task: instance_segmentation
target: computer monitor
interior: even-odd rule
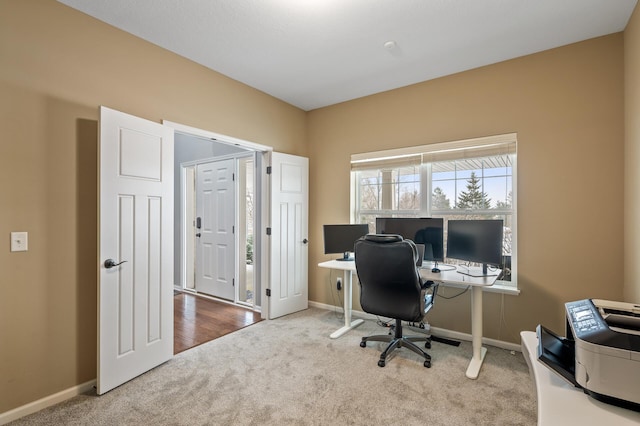
[[[343,257],[336,260],[346,261],[353,260],[353,257],[349,254],[354,251],[354,245],[357,240],[364,235],[368,234],[369,230],[368,224],[335,224],[330,225],[323,225],[324,241],[324,254],[342,253]]]
[[[396,234],[400,235],[405,239],[409,239],[418,244],[423,244],[425,248],[423,260],[442,262],[444,261],[443,226],[443,218],[392,218],[376,217],[376,233],[385,234]]]
[[[449,258],[480,263],[482,264],[482,275],[487,275],[487,265],[501,266],[502,262],[503,226],[503,220],[491,220],[448,220],[447,241],[447,257]]]

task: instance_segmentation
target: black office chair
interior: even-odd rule
[[[431,347],[429,335],[411,337],[403,335],[402,321],[411,322],[421,322],[433,305],[438,285],[431,281],[423,282],[419,274],[416,264],[418,260],[418,251],[413,241],[403,239],[400,235],[378,234],[369,234],[356,241],[354,249],[355,255],[355,264],[360,285],[360,303],[363,310],[372,314],[395,319],[395,327],[390,334],[363,337],[360,346],[365,347],[367,341],[390,342],[381,354],[377,365],[384,368],[388,354],[397,348],[405,347],[425,358],[424,367],[431,368],[431,357],[413,342],[425,342],[426,349]]]

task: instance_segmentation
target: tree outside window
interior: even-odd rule
[[[356,222],[361,223],[368,223],[372,232],[375,230],[375,217],[442,217],[445,221],[453,219],[502,219],[504,223],[503,253],[505,257],[503,269],[510,265],[512,252],[513,231],[512,226],[514,214],[513,205],[513,156],[508,154],[486,157],[425,163],[421,166],[403,166],[390,168],[356,171]],[[421,195],[424,191],[425,181],[431,190],[429,203],[423,202]],[[511,277],[508,271],[500,278],[504,281],[510,281]]]

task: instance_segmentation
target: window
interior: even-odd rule
[[[503,285],[515,285],[516,253],[516,134],[496,136],[393,150],[353,155],[351,159],[353,189],[352,194],[352,210],[354,223],[368,223],[371,230],[375,230],[375,217],[442,217],[445,221],[445,232],[448,219],[502,219],[504,223],[503,256],[503,273],[500,279]],[[452,259],[445,259],[445,263],[458,263]]]

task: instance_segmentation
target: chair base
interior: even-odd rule
[[[378,362],[378,366],[383,367],[386,365],[386,358],[390,353],[399,348],[404,347],[416,353],[425,359],[423,365],[427,368],[431,368],[431,356],[421,349],[415,342],[425,342],[425,348],[431,348],[431,339],[427,336],[402,336],[402,326],[400,320],[396,320],[396,324],[393,328],[394,333],[385,335],[377,335],[362,337],[360,344],[361,347],[366,347],[366,342],[370,341],[387,342],[389,343],[386,348],[381,354]]]

